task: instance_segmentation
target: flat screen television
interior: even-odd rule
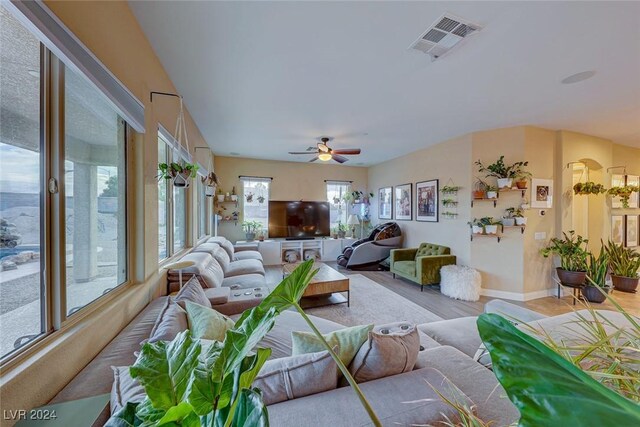
[[[269,201],[269,216],[268,233],[270,238],[280,238],[299,239],[330,236],[330,207],[328,202],[292,201]]]

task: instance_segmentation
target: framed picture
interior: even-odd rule
[[[540,208],[547,209],[552,208],[553,202],[553,180],[549,179],[544,179],[532,178],[531,208]]]
[[[634,192],[630,194],[629,207],[631,208],[640,208],[639,192]],[[640,186],[640,177],[636,175],[626,175],[626,185]]]
[[[611,234],[612,240],[615,244],[624,245],[626,236],[625,229],[625,225],[624,216],[620,215],[615,215],[611,217]]]
[[[438,201],[439,193],[439,180],[435,179],[416,183],[416,220],[418,221],[437,222],[439,218],[439,199]]]
[[[409,184],[398,185],[394,189],[395,217],[396,220],[412,220],[412,185],[410,182]]]
[[[611,183],[611,187],[621,187],[625,185],[625,176],[620,174],[612,174]],[[620,197],[612,197],[611,200],[611,207],[614,208],[623,208],[622,203],[620,199]]]
[[[378,200],[378,219],[392,219],[392,199],[393,201],[392,192],[392,187],[384,187],[379,189]]]
[[[625,216],[625,226],[626,233],[625,242],[625,247],[635,247],[639,246],[639,237],[640,229],[639,231],[640,216],[634,215],[629,215]]]

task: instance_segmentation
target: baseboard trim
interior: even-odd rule
[[[554,296],[557,295],[557,289],[553,288],[547,289],[525,293],[514,292],[504,291],[489,289],[481,289],[480,294],[484,296],[492,297],[517,301],[522,301],[522,302],[550,296]]]

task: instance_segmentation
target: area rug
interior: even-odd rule
[[[346,326],[352,326],[372,323],[377,324],[389,323],[399,321],[405,321],[416,324],[443,320],[442,318],[382,286],[360,274],[347,275],[350,280],[350,307],[345,304],[332,305],[305,309],[307,313],[339,323]]]

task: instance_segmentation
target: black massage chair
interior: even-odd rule
[[[392,249],[401,248],[402,238],[402,233],[400,228],[396,222],[388,222],[375,227],[368,237],[359,240],[355,242],[350,246],[345,248],[337,260],[338,264],[343,267],[349,268],[378,262],[388,257]]]

